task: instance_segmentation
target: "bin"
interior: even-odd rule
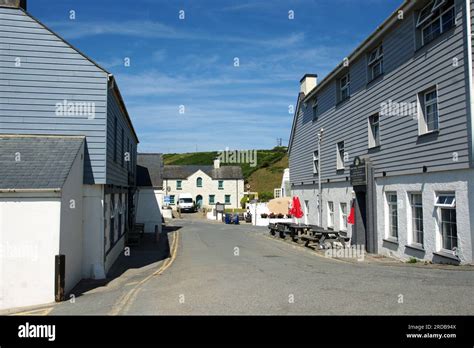
[[[239,216],[238,214],[234,214],[234,224],[239,225]]]
[[[225,214],[225,224],[230,224],[231,222],[231,214]]]

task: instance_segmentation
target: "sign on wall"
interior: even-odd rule
[[[367,185],[367,172],[365,160],[360,159],[360,157],[356,156],[353,163],[350,167],[350,177],[351,185],[354,186],[362,186]]]

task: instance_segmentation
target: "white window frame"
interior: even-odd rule
[[[218,188],[219,190],[223,190],[224,188],[224,180],[218,180]],[[222,182],[222,186],[221,184]]]
[[[340,205],[340,230],[345,231],[347,231],[348,227],[347,218],[348,216],[348,212],[347,207],[348,209],[348,204],[345,202],[341,202]],[[345,206],[345,209],[342,208]],[[344,211],[345,210],[345,213]]]
[[[369,56],[368,66],[370,71],[370,79],[371,81],[384,74],[383,57],[383,44],[381,44],[371,52]],[[374,69],[377,64],[380,64],[380,72],[379,74],[375,76],[374,73]]]
[[[176,183],[176,190],[182,190],[182,180],[177,180]]]
[[[439,36],[446,32],[446,30],[443,25],[443,21],[442,19],[445,14],[450,11],[454,10],[454,21],[455,21],[454,25],[456,25],[456,15],[455,4],[446,9],[437,16],[433,18],[433,13],[437,10],[441,8],[446,2],[446,0],[442,0],[437,6],[436,1],[433,5],[430,16],[420,23],[419,22],[421,11],[418,19],[417,28],[421,28],[421,45],[423,46],[425,45],[424,38],[423,34],[426,29],[435,22],[439,20],[440,32]],[[433,40],[429,41],[432,42]]]
[[[380,146],[380,114],[375,114],[368,117],[368,134],[369,138],[368,139],[368,148],[374,148]],[[377,137],[375,136],[373,127],[376,125],[377,129],[378,127]],[[377,117],[377,122],[373,122],[373,118]]]
[[[399,226],[398,219],[399,221],[398,206],[398,196],[397,192],[386,192],[387,222],[387,237],[391,239],[398,240],[399,236]],[[393,216],[391,213],[391,205],[395,205],[397,213],[397,220],[395,221],[396,231],[396,236],[394,236],[392,232],[393,232],[392,227],[394,226],[393,221]],[[392,202],[390,199],[390,196],[395,196],[396,198],[396,202]]]
[[[408,200],[410,204],[409,215],[408,227],[409,229],[408,240],[408,244],[417,246],[422,247],[424,246],[424,230],[425,226],[424,221],[424,213],[423,196],[421,192],[408,192]],[[421,242],[417,241],[417,232],[415,228],[416,227],[415,220],[415,208],[421,208],[422,212],[422,223],[421,238]],[[421,204],[414,201],[414,196],[421,196]]]
[[[448,253],[453,253],[455,251],[444,248],[443,227],[442,214],[442,210],[454,210],[457,215],[456,202],[456,197],[455,192],[436,192],[435,203],[434,205],[436,209],[439,244],[439,250]],[[444,203],[440,203],[440,196],[452,196],[453,198],[452,202],[448,204]],[[456,217],[456,248],[459,248],[459,235],[457,229],[457,216]]]
[[[319,168],[319,153],[317,150],[313,152],[313,174],[318,174]]]
[[[336,154],[337,158],[336,167],[337,170],[344,170],[345,168],[345,163],[344,159],[345,155],[345,145],[344,141],[341,141],[336,144]],[[341,155],[341,151],[340,144],[342,144],[342,153]]]
[[[340,93],[339,97],[341,102],[350,98],[351,94],[350,93],[350,75],[348,72],[347,74],[343,76],[339,79]],[[343,97],[343,91],[347,91],[347,96],[345,97]],[[346,82],[343,86],[343,81],[345,78]]]
[[[439,131],[440,129],[439,104],[439,95],[437,85],[424,91],[418,94],[418,121],[419,135],[422,135]],[[427,106],[436,104],[436,118],[437,128],[428,131]],[[428,105],[426,102],[426,95],[433,92],[436,92],[436,102],[431,101]]]
[[[416,26],[418,28],[428,21],[433,15],[433,3],[432,1],[429,3],[423,8],[419,12],[417,21]],[[428,16],[422,20],[421,17],[422,14],[427,8],[431,7],[431,10]]]
[[[334,202],[330,201],[329,200],[327,204],[328,210],[328,228],[334,228],[335,220],[335,210],[334,212],[335,207]]]

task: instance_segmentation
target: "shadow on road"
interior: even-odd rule
[[[171,257],[170,248],[169,234],[182,228],[179,226],[164,226],[158,244],[155,240],[154,234],[145,234],[142,238],[140,244],[136,246],[130,246],[130,253],[128,256],[122,252],[109,271],[106,278],[98,280],[90,279],[83,279],[70,293],[77,297],[79,297],[85,293],[96,288],[105,286],[112,281],[120,277],[127,271],[131,269],[139,269],[153,264]]]

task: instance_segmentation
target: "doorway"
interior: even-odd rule
[[[197,195],[196,198],[196,206],[199,210],[202,207],[203,199],[202,195]]]

